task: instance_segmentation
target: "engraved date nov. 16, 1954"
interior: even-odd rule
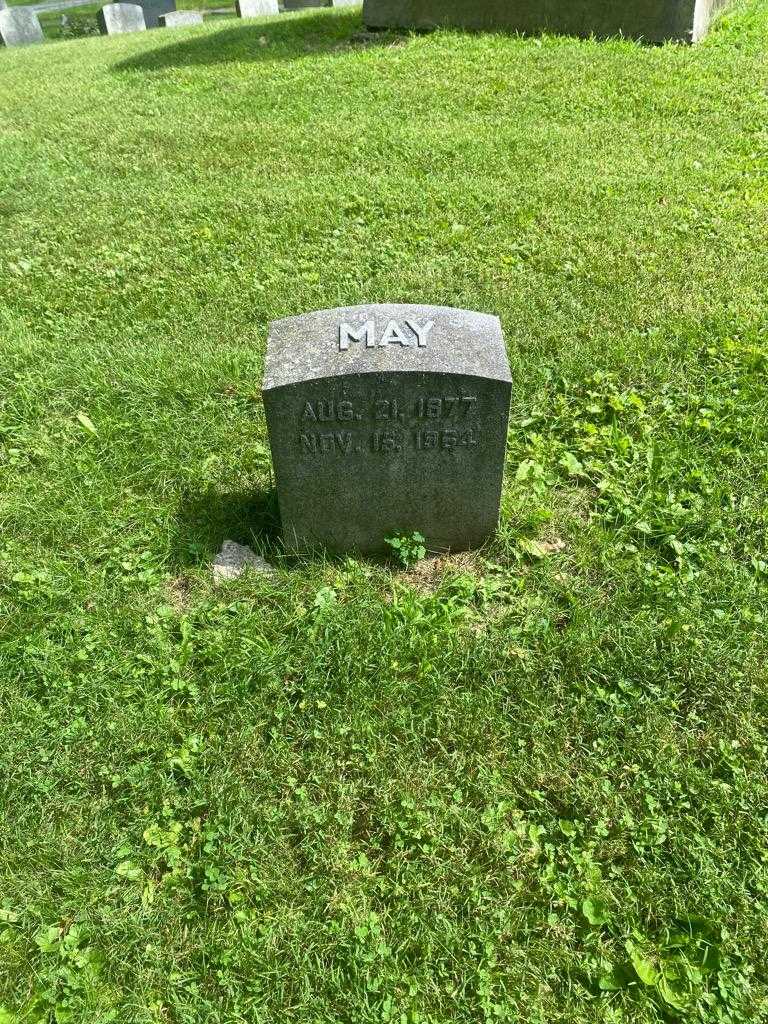
[[[379,430],[367,435],[356,435],[346,431],[323,433],[302,433],[299,438],[302,454],[317,456],[333,454],[349,455],[353,454],[394,455],[404,452],[426,452],[447,451],[456,453],[462,450],[477,448],[479,441],[479,431],[477,427],[464,428],[428,429],[407,432],[396,430]]]

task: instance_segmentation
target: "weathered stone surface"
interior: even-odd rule
[[[173,28],[188,26],[203,25],[203,17],[201,13],[196,11],[173,11],[159,16],[159,23],[160,27]]]
[[[241,18],[258,17],[266,15],[275,15],[279,13],[278,0],[236,0],[236,10],[237,16]]]
[[[584,36],[610,37],[620,35],[652,42],[661,42],[669,40],[696,41],[706,34],[712,15],[729,0],[365,0],[363,14],[364,23],[371,28],[404,28],[427,29],[443,26],[485,30],[504,30],[534,33],[546,32]]]
[[[264,558],[254,553],[251,548],[246,545],[241,545],[228,539],[223,542],[221,550],[217,554],[212,566],[213,579],[215,584],[238,578],[247,568],[263,574],[272,574],[275,570]]]
[[[421,531],[431,549],[464,549],[478,546],[497,528],[511,388],[509,367],[499,319],[486,314],[426,305],[374,305],[325,310],[275,322],[270,326],[263,392],[285,542],[291,548],[327,547],[333,551],[371,553],[385,550],[385,538],[397,532]]]
[[[6,47],[28,45],[45,41],[38,17],[31,9],[24,7],[10,7],[0,10],[0,43]]]
[[[137,4],[121,3],[106,4],[98,13],[97,18],[100,33],[110,35],[144,31],[146,28],[143,9]]]

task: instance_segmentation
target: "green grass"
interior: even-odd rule
[[[354,43],[360,14],[330,11],[231,26],[65,42],[0,53],[0,271],[2,487],[0,701],[0,1020],[127,1024],[593,1022],[766,1021],[766,702],[768,354],[766,282],[766,0],[735,8],[697,49],[443,33]],[[498,312],[505,327],[515,385],[499,536],[479,555],[401,572],[382,563],[284,559],[275,538],[269,455],[259,389],[268,320],[313,308],[380,300],[429,301]],[[251,543],[281,567],[278,579],[246,578],[214,590],[209,563],[224,537]]]

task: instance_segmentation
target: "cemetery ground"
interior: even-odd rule
[[[99,35],[97,15],[103,4],[102,0],[97,2],[63,10],[42,11],[38,16],[46,40],[68,39]],[[194,10],[205,12],[207,17],[218,21],[225,17],[234,17],[234,4],[230,5],[227,0],[177,0],[177,10]],[[29,6],[28,0],[7,0],[9,6]],[[232,11],[227,15],[218,13],[230,6]],[[66,20],[62,26],[62,14]]]
[[[360,36],[360,13],[323,11],[203,29],[62,42],[0,53],[2,568],[0,768],[0,1021],[9,1022],[440,1022],[766,1021],[766,704],[768,349],[766,282],[766,0],[735,6],[698,48],[457,34]],[[403,567],[371,560],[285,557],[279,547],[260,385],[267,324],[272,318],[360,301],[428,301],[498,313],[505,327],[514,386],[499,536],[482,551]],[[210,563],[225,537],[252,545],[278,569],[213,587]]]

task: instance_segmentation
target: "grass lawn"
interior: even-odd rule
[[[766,806],[768,554],[767,113],[768,0],[737,4],[699,48],[441,33],[359,40],[360,12],[326,11],[195,29],[63,42],[0,53],[0,467],[0,1021],[144,1024],[462,1024],[768,1020],[765,944],[768,886]],[[429,561],[406,573],[377,562],[286,559],[278,547],[260,383],[268,320],[316,308],[379,300],[428,301],[497,312],[504,323],[515,385],[499,536],[481,553]],[[214,589],[209,562],[225,537],[252,544],[281,569],[276,579],[249,576]]]

